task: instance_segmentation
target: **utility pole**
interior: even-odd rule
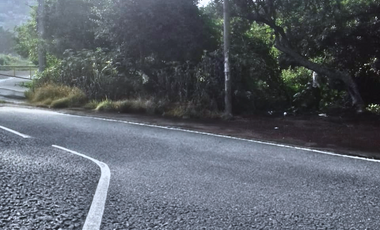
[[[231,88],[231,83],[230,62],[230,9],[229,0],[224,0],[224,62],[225,84],[225,118],[229,120],[232,116],[232,109]]]
[[[38,0],[37,18],[37,22],[38,42],[38,56],[39,68],[39,72],[43,72],[45,70],[46,66],[46,51],[44,43],[45,33],[45,20],[44,22],[45,16],[45,0]]]

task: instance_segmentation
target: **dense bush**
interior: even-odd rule
[[[64,53],[65,58],[55,65],[49,68],[39,76],[39,78],[36,83],[37,87],[48,82],[52,82],[58,84],[62,84],[74,87],[77,87],[83,91],[89,99],[101,100],[106,98],[114,100],[118,99],[131,97],[136,95],[142,83],[142,79],[136,71],[134,71],[119,73],[117,69],[118,63],[114,63],[114,55],[105,52],[100,49],[93,51],[85,50],[78,52],[74,52],[69,50]]]
[[[156,113],[174,114],[188,117],[217,113],[224,109],[224,60],[222,48],[223,21],[220,1],[215,1],[206,8],[200,9],[196,0],[114,0],[110,1],[92,0],[57,0],[47,1],[46,22],[46,33],[43,42],[48,52],[49,67],[34,83],[35,88],[50,83],[79,88],[92,101],[86,105],[90,108],[95,108],[102,102],[100,109],[111,104],[128,112],[139,99],[150,102],[148,108]],[[236,1],[232,0],[231,47],[230,53],[233,109],[233,114],[245,114],[260,111],[294,110],[300,112],[308,112],[335,106],[345,107],[353,103],[362,108],[363,102],[378,104],[380,100],[378,92],[380,85],[379,45],[375,42],[380,35],[378,28],[380,24],[378,13],[379,6],[372,0],[367,4],[362,1],[352,1],[339,5],[332,1],[314,2],[292,1],[276,1],[269,5],[271,1]],[[37,51],[36,14],[33,10],[31,21],[17,29],[17,52],[36,61]],[[319,91],[311,87],[311,69],[319,73],[323,72],[324,81]],[[59,101],[57,107],[65,102]]]
[[[3,53],[8,54],[13,52],[13,48],[14,44],[13,36],[15,36],[9,31],[2,28],[4,27],[0,27],[0,53]]]
[[[81,106],[85,104],[87,100],[86,95],[78,88],[52,84],[46,84],[41,86],[34,90],[32,89],[26,92],[26,96],[29,101],[40,106],[45,106],[53,108],[59,108],[76,107]]]

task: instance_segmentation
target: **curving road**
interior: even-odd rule
[[[7,77],[0,74],[0,99],[14,103],[21,103],[20,99],[24,99],[25,97],[25,92],[27,88],[21,86],[21,84],[31,81],[29,78],[29,76],[25,76],[16,78],[12,77]]]
[[[120,121],[67,115],[43,110],[17,107],[3,106],[0,109],[0,125],[32,137],[48,145],[57,145],[84,154],[107,164],[112,173],[101,229],[380,229],[380,224],[380,163],[376,161],[350,158],[302,150],[177,130],[133,124]]]

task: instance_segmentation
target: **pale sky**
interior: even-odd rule
[[[199,4],[200,6],[204,6],[208,4],[211,0],[200,0]]]

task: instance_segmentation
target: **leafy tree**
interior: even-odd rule
[[[33,63],[37,64],[38,62],[38,43],[37,24],[36,17],[37,19],[36,8],[35,6],[34,9],[31,14],[31,19],[27,21],[27,22],[20,26],[15,28],[15,40],[16,44],[15,47],[15,51],[24,58],[29,58]]]
[[[138,58],[139,62],[146,62],[152,59],[166,61],[182,61],[199,59],[204,50],[212,49],[213,42],[210,38],[209,34],[211,33],[205,25],[195,0],[142,0],[138,1],[126,0],[115,0],[107,13],[103,34],[106,33],[122,52],[134,58]]]
[[[13,34],[10,31],[6,30],[2,27],[0,27],[0,53],[11,53],[13,50],[14,42],[13,38]]]
[[[85,49],[94,49],[98,47],[103,47],[107,46],[103,42],[96,39],[95,34],[97,27],[95,15],[92,9],[96,6],[96,1],[84,0],[51,0],[47,2],[47,9],[45,21],[46,21],[46,27],[45,29],[46,33],[45,37],[49,42],[49,52],[61,58],[65,50],[69,49],[75,51],[79,51]]]
[[[335,56],[333,50],[344,49],[342,44],[336,44],[325,47],[327,34],[334,30],[347,31],[357,27],[363,16],[371,20],[378,20],[379,12],[377,9],[378,1],[374,0],[370,1],[316,0],[292,0],[288,1],[282,0],[260,0],[254,1],[238,0],[234,0],[236,9],[236,16],[244,18],[250,21],[269,26],[274,31],[275,39],[275,47],[286,55],[299,65],[314,71],[331,79],[336,79],[342,82],[346,87],[352,99],[352,103],[357,106],[361,111],[364,103],[350,70],[343,65],[336,65],[337,62],[341,64]]]

